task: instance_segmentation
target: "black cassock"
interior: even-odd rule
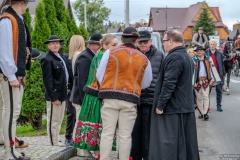
[[[151,119],[151,125],[149,153],[149,160],[200,160],[199,156],[197,138],[196,128],[195,113],[172,114],[161,115],[157,115],[154,108]]]

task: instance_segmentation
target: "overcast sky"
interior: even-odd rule
[[[202,2],[203,1],[193,0],[129,0],[130,2],[130,16],[129,14],[130,19],[130,23],[134,23],[140,20],[140,19],[144,19],[148,21],[149,17],[150,8],[153,7],[166,7],[172,8],[189,7],[189,6],[198,2]],[[228,28],[232,30],[232,25],[236,23],[238,19],[240,22],[239,3],[240,5],[239,0],[206,0],[207,4],[211,7],[219,7],[221,16],[222,16],[223,23],[228,26]],[[105,4],[107,8],[111,9],[111,13],[109,17],[109,20],[114,21],[120,21],[124,22],[124,20],[125,0],[104,0]],[[71,0],[71,2],[77,1],[75,0]]]

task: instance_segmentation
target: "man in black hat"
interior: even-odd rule
[[[3,125],[3,130],[5,150],[4,160],[8,160],[12,156],[14,160],[18,158],[23,159],[28,159],[21,154],[15,151],[16,122],[18,118],[20,113],[24,88],[26,69],[30,69],[30,65],[31,59],[29,53],[31,52],[27,52],[27,48],[31,51],[30,35],[28,29],[23,20],[22,13],[23,15],[28,7],[28,2],[32,1],[34,0],[11,0],[10,3],[11,4],[0,17],[0,69],[0,79],[1,91],[3,100],[3,104],[5,112],[3,115],[5,122]]]
[[[211,65],[212,67],[212,61],[211,57],[204,55],[206,49],[201,46],[197,46],[194,50],[197,54],[197,56],[193,58],[195,69],[193,77],[194,77],[194,82],[193,82],[195,93],[196,96],[198,109],[200,114],[200,115],[197,117],[201,119],[208,120],[209,118],[208,114],[209,102],[209,94],[210,88],[215,80],[213,75],[212,72]]]
[[[152,79],[152,73],[151,66],[150,62],[147,57],[136,48],[137,44],[137,40],[139,36],[135,28],[129,27],[124,30],[121,38],[123,45],[117,47],[111,50],[107,50],[104,54],[101,61],[96,75],[99,83],[100,83],[99,92],[99,98],[103,100],[103,104],[101,112],[102,124],[103,128],[101,136],[100,149],[101,160],[105,160],[109,159],[109,155],[111,151],[115,131],[117,124],[119,131],[119,159],[125,160],[129,159],[130,152],[131,146],[131,135],[135,121],[136,117],[136,107],[140,100],[141,89],[147,88],[150,84]]]
[[[47,131],[51,146],[52,145],[59,145],[59,135],[62,122],[64,117],[65,109],[65,102],[67,98],[67,86],[69,82],[70,82],[72,78],[70,72],[69,73],[70,70],[67,64],[68,63],[66,59],[63,55],[64,54],[59,53],[60,46],[60,42],[64,41],[60,39],[56,36],[54,35],[49,37],[48,41],[44,43],[47,44],[49,49],[46,55],[41,61],[42,72],[44,85],[45,87],[45,99],[47,103]]]
[[[192,42],[195,46],[201,46],[205,48],[207,48],[208,40],[207,36],[203,33],[203,27],[199,27],[198,30],[198,32],[193,35]]]
[[[137,46],[140,51],[149,59],[151,63],[152,71],[153,78],[149,87],[145,89],[142,90],[140,98],[140,104],[137,108],[137,116],[132,135],[132,146],[131,155],[133,159],[134,160],[143,160],[141,159],[147,160],[148,158],[149,141],[150,123],[150,114],[152,109],[152,105],[154,96],[154,91],[157,78],[157,77],[160,72],[160,70],[163,58],[163,53],[156,48],[152,43],[151,35],[149,31],[140,31]]]

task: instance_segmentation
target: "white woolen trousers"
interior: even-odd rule
[[[59,143],[59,135],[61,127],[62,122],[63,122],[65,110],[65,101],[62,101],[60,105],[53,105],[51,101],[46,101],[47,103],[47,132],[49,139],[50,144],[53,145],[58,145]]]
[[[197,104],[202,114],[206,114],[208,110],[209,106],[209,87],[208,85],[205,89],[201,86],[200,90],[199,91],[195,90],[196,97],[197,101]]]
[[[101,136],[100,147],[100,159],[103,160],[110,160],[109,156],[112,148],[112,144],[117,124],[118,122],[119,136],[119,159],[122,160],[129,160],[131,145],[132,142],[131,135],[135,121],[137,115],[136,108],[136,104],[129,102],[121,100],[113,99],[104,99],[103,101],[103,105],[101,111],[102,124],[103,128]]]
[[[22,85],[16,88],[10,86],[9,82],[4,80],[3,75],[4,74],[0,74],[0,86],[3,103],[2,108],[3,108],[3,112],[2,119],[4,120],[3,127],[3,131],[4,141],[5,151],[4,160],[9,160],[10,156],[12,155],[15,157],[19,157],[21,154],[15,151],[15,144],[12,145],[14,146],[10,146],[10,140],[15,142],[16,130],[16,122],[19,116],[21,109],[22,104],[22,100],[24,89]]]

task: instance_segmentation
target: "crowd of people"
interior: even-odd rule
[[[119,160],[128,160],[130,156],[134,160],[170,160],[179,159],[200,160],[199,156],[195,115],[195,107],[199,112],[199,119],[209,120],[209,95],[214,85],[216,89],[217,111],[222,112],[222,86],[224,82],[225,69],[223,63],[223,55],[217,48],[216,40],[208,40],[201,26],[193,38],[194,47],[187,51],[184,45],[182,35],[177,29],[165,32],[162,40],[166,54],[162,53],[152,44],[151,33],[147,31],[138,31],[134,28],[130,27],[125,28],[121,37],[122,44],[118,46],[118,41],[116,37],[110,34],[102,35],[98,33],[92,34],[86,43],[81,35],[73,35],[70,40],[69,49],[69,54],[61,54],[60,49],[62,40],[56,35],[52,35],[44,43],[49,47],[46,55],[32,48],[28,29],[21,15],[26,11],[29,2],[34,0],[11,0],[11,5],[5,7],[0,18],[0,112],[0,144],[4,144],[5,148],[4,160],[15,159],[22,160],[31,159],[24,154],[19,154],[14,147],[27,147],[28,143],[18,139],[16,135],[16,122],[20,113],[25,82],[26,70],[30,69],[30,65],[36,59],[41,59],[42,76],[45,89],[45,96],[47,116],[47,133],[50,145],[63,145],[59,138],[60,130],[66,109],[67,113],[67,124],[65,138],[65,145],[78,148],[81,156],[89,156],[92,152],[94,157],[104,160],[108,160],[111,152],[119,149]],[[209,49],[205,48],[209,43]],[[6,123],[2,123],[3,118]]]

